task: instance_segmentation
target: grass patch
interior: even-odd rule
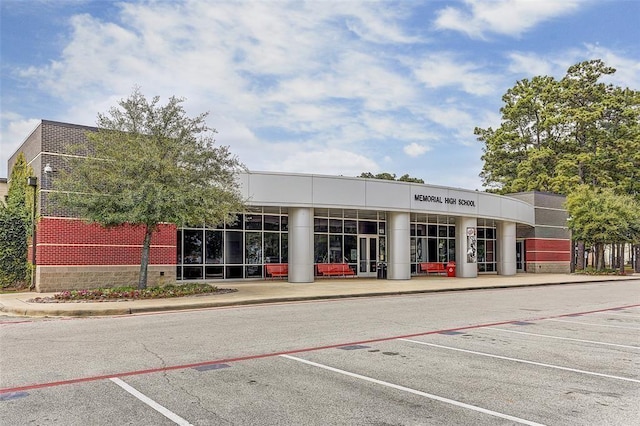
[[[235,291],[231,289],[219,289],[218,287],[203,283],[189,283],[187,284],[173,285],[173,284],[156,287],[150,287],[140,290],[133,286],[125,287],[103,288],[93,289],[73,290],[56,293],[53,298],[58,301],[105,301],[168,298],[207,294],[224,293]]]
[[[625,272],[621,274],[619,269],[606,269],[608,268],[598,270],[592,267],[587,267],[586,269],[580,270],[576,270],[574,274],[583,275],[626,275],[634,272],[631,270],[625,270]]]

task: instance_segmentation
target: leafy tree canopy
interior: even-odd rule
[[[5,287],[25,284],[28,280],[29,270],[27,256],[27,238],[30,231],[31,215],[33,204],[33,193],[28,192],[27,177],[33,176],[33,170],[26,162],[24,154],[20,152],[11,170],[7,202],[7,206],[0,202],[0,286]]]
[[[640,243],[640,204],[632,196],[615,194],[611,188],[595,189],[586,185],[582,185],[573,191],[567,198],[566,207],[570,217],[568,223],[573,235],[577,239],[593,245],[624,242],[631,243]]]
[[[396,174],[386,173],[388,172],[379,173],[374,175],[373,173],[369,172],[364,172],[357,177],[363,178],[376,179],[398,181],[420,183],[424,184],[424,180],[418,178],[412,177],[407,174],[405,174],[397,179]]]
[[[205,124],[206,113],[192,118],[187,116],[182,106],[183,99],[171,97],[166,105],[159,105],[159,96],[148,101],[137,87],[128,98],[122,100],[105,114],[98,115],[96,132],[87,132],[88,145],[74,147],[80,158],[72,158],[55,183],[55,201],[64,207],[71,208],[80,216],[104,226],[115,226],[126,223],[145,227],[145,234],[139,288],[146,288],[146,271],[151,235],[160,223],[216,225],[225,220],[234,221],[235,213],[242,210],[243,202],[238,190],[237,174],[245,168],[226,146],[214,146],[213,130]]]
[[[536,190],[567,194],[582,184],[597,188],[611,188],[618,194],[628,194],[640,199],[640,91],[602,83],[601,79],[616,72],[614,68],[608,67],[600,60],[590,60],[571,66],[561,81],[545,75],[519,81],[503,95],[502,120],[499,128],[476,128],[475,133],[484,145],[482,178],[484,186],[495,192],[505,193]]]

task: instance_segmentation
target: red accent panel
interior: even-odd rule
[[[111,228],[104,228],[96,224],[89,224],[77,219],[53,218],[44,218],[39,221],[37,233],[37,264],[42,265],[134,265],[140,263],[144,233],[143,228],[126,225]],[[152,236],[150,255],[150,264],[176,264],[176,239],[177,235],[175,225],[162,224]]]
[[[571,258],[570,253],[568,252],[527,252],[526,257],[527,262],[551,262],[549,261],[558,262],[569,262]]]
[[[570,251],[571,247],[570,240],[557,240],[547,239],[526,239],[526,247],[527,251]]]

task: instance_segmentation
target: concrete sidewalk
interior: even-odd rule
[[[37,297],[53,296],[54,293],[22,293],[0,294],[0,311],[8,315],[27,316],[67,317],[124,315],[147,312],[168,311],[241,305],[354,297],[378,296],[404,294],[517,287],[599,282],[636,281],[640,293],[640,275],[622,276],[595,276],[560,274],[518,274],[514,276],[482,275],[477,278],[450,278],[439,276],[423,276],[401,281],[350,278],[344,279],[320,279],[314,283],[302,284],[292,284],[285,281],[273,280],[214,283],[221,288],[236,288],[237,292],[215,295],[161,299],[126,301],[100,302],[38,303],[28,301]]]

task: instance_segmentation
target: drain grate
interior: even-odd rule
[[[463,332],[457,331],[444,331],[437,334],[446,335],[457,335],[464,334]]]
[[[518,321],[511,324],[515,325],[524,326],[528,325],[532,325],[535,323],[523,321]]]

